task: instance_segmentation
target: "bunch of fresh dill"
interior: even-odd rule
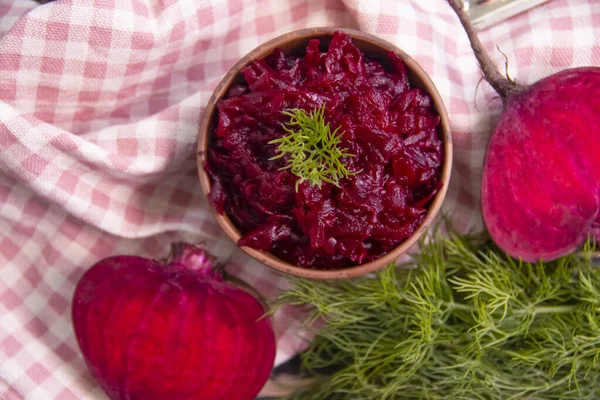
[[[309,325],[318,318],[324,318],[328,324],[316,334],[313,344],[303,355],[304,368],[308,374],[317,377],[313,386],[291,397],[295,399],[354,399],[600,399],[600,271],[592,263],[593,247],[587,244],[583,252],[567,256],[550,263],[526,263],[513,260],[487,242],[451,233],[449,237],[433,233],[412,264],[413,269],[388,267],[375,276],[339,282],[328,282],[293,279],[293,288],[280,297],[278,304],[313,305],[314,309]],[[333,373],[321,374],[322,368],[333,368]]]

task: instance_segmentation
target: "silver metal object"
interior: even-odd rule
[[[464,8],[467,12],[476,30],[481,30],[541,4],[551,0],[463,0]]]

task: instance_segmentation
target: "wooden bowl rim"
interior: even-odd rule
[[[246,246],[241,246],[242,250],[255,259],[280,272],[300,277],[315,279],[345,279],[367,274],[382,268],[396,260],[417,242],[434,220],[440,209],[448,189],[452,166],[452,139],[448,114],[438,90],[428,75],[417,62],[398,47],[373,35],[352,29],[329,27],[320,27],[293,31],[274,38],[255,48],[239,60],[224,76],[214,90],[203,112],[199,128],[197,165],[202,189],[207,199],[210,192],[210,180],[203,166],[211,132],[208,131],[218,101],[226,92],[243,67],[254,60],[262,58],[284,44],[295,41],[302,41],[312,37],[332,36],[335,31],[342,31],[354,39],[365,41],[385,51],[393,51],[403,59],[407,68],[423,82],[432,98],[440,117],[445,160],[442,169],[442,188],[434,197],[425,219],[412,236],[384,256],[365,264],[333,270],[321,270],[298,267],[284,261],[269,253],[256,250]],[[218,214],[211,205],[211,210],[217,221],[228,237],[236,244],[242,236],[228,216]]]

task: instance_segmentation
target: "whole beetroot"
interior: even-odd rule
[[[482,210],[484,221],[491,237],[500,248],[512,256],[526,261],[553,260],[572,251],[589,237],[600,237],[600,141],[600,68],[594,67],[568,69],[547,77],[529,86],[522,86],[501,75],[480,42],[459,0],[448,0],[466,31],[485,79],[503,99],[504,108],[489,142],[484,163],[482,187]]]

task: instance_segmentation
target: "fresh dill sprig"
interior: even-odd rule
[[[302,355],[305,372],[317,378],[315,385],[290,398],[315,400],[462,399],[514,400],[519,399],[600,399],[600,269],[592,263],[593,245],[587,244],[582,253],[573,254],[548,263],[525,263],[508,257],[491,244],[452,233],[447,237],[432,233],[426,243],[422,241],[420,253],[408,268],[387,267],[375,276],[339,282],[315,281],[292,278],[292,289],[284,293],[276,304],[312,305],[314,309],[307,326],[320,317],[328,323],[317,333],[311,347]],[[333,368],[334,373],[322,374],[321,368]]]
[[[347,149],[339,147],[343,133],[339,131],[339,127],[332,131],[330,125],[324,119],[325,103],[323,106],[308,113],[302,109],[284,110],[283,114],[290,117],[290,121],[282,125],[284,130],[290,134],[280,138],[270,141],[269,144],[278,144],[278,154],[269,160],[273,160],[286,157],[288,164],[279,170],[290,169],[292,173],[299,178],[296,182],[296,192],[301,182],[308,181],[310,185],[316,185],[320,188],[323,182],[327,182],[339,187],[339,180],[359,173],[349,171],[342,162],[342,157],[353,157],[354,155],[347,152]]]

